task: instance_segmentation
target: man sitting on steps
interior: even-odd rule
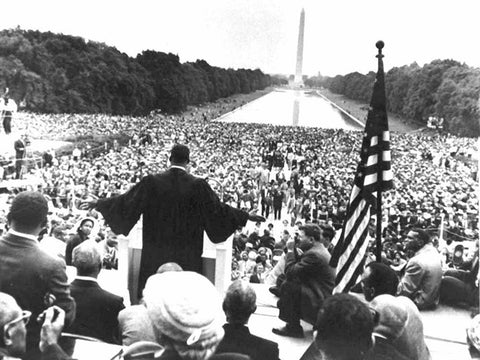
[[[286,278],[280,289],[280,298],[278,302],[279,312],[279,318],[287,323],[285,327],[271,329],[275,334],[303,338],[303,330],[300,324],[300,318],[314,325],[319,310],[322,306],[325,299],[331,295],[335,279],[334,269],[329,265],[330,255],[322,241],[321,230],[319,226],[314,224],[307,224],[299,228],[299,247],[305,251],[302,256],[298,256],[294,248],[295,244],[293,238],[287,242],[287,248],[285,272]]]

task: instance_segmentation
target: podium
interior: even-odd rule
[[[139,276],[142,246],[143,219],[141,217],[137,223],[132,229],[127,237],[123,236],[118,236],[118,269],[121,281],[128,285],[128,289],[130,296],[130,300],[132,304],[138,304],[139,300],[138,295],[138,280]],[[202,257],[203,261],[203,275],[210,280],[221,294],[225,292],[231,281],[232,244],[234,236],[230,236],[225,242],[218,244],[213,244],[209,239],[205,232]]]

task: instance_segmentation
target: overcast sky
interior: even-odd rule
[[[421,65],[436,59],[454,59],[480,68],[480,21],[480,0],[231,0],[138,0],[134,1],[114,0],[86,0],[78,1],[56,0],[2,0],[2,17],[0,27],[31,29],[80,36],[90,40],[106,43],[131,56],[148,49],[178,54],[182,62],[204,59],[212,65],[227,68],[258,68],[267,73],[293,74],[295,67],[299,20],[301,8],[305,8],[304,74],[313,75],[319,72],[329,76],[357,71],[364,73],[376,69],[375,42],[380,39],[385,41],[384,60],[386,69],[416,62]]]

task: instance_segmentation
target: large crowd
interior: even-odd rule
[[[295,235],[292,227],[298,222],[329,222],[339,231],[346,213],[351,185],[356,169],[362,132],[339,130],[216,122],[210,120],[211,113],[217,115],[232,108],[221,102],[204,108],[191,109],[181,116],[165,116],[158,114],[138,118],[101,115],[44,115],[20,114],[18,127],[32,129],[36,137],[63,138],[73,136],[123,133],[130,139],[126,144],[110,143],[99,156],[94,156],[88,147],[80,144],[71,155],[56,156],[52,151],[45,157],[44,167],[30,168],[23,178],[42,179],[38,189],[50,196],[55,223],[71,228],[83,213],[77,209],[81,200],[92,196],[101,198],[124,192],[146,175],[164,170],[168,165],[168,152],[174,143],[187,143],[194,155],[189,172],[209,179],[212,186],[225,201],[233,206],[250,210],[258,208],[269,221],[257,233],[259,239],[267,229],[276,243],[282,240],[284,230],[288,230],[291,237]],[[393,134],[391,140],[393,169],[395,174],[395,189],[384,194],[384,237],[389,250],[388,257],[392,261],[397,256],[406,257],[400,244],[406,228],[410,225],[420,225],[447,240],[449,244],[478,238],[478,207],[477,162],[472,158],[477,150],[475,140],[444,135],[429,135],[419,132],[414,134]],[[252,229],[245,229],[242,234],[254,245],[252,250],[259,250]],[[287,220],[289,227],[282,228],[280,220]],[[7,192],[3,197],[10,198],[14,192]],[[446,255],[453,255],[453,244]],[[268,223],[274,224],[272,232],[267,227]],[[5,207],[2,218],[5,224]],[[243,244],[238,250],[245,251]]]
[[[192,108],[182,115],[152,114],[146,117],[132,117],[101,115],[51,115],[17,114],[16,127],[27,130],[32,138],[62,139],[86,136],[122,134],[128,138],[126,143],[110,142],[95,156],[87,144],[79,142],[72,154],[56,154],[54,150],[40,155],[44,160],[41,166],[27,166],[22,179],[31,180],[35,190],[45,194],[49,202],[48,228],[43,235],[46,249],[72,263],[74,246],[90,238],[102,243],[102,267],[116,268],[116,238],[95,211],[86,212],[80,209],[80,202],[94,198],[101,198],[123,193],[148,174],[157,173],[168,168],[168,154],[173,144],[180,143],[190,146],[192,156],[189,171],[196,176],[205,177],[222,200],[234,207],[250,211],[257,209],[268,221],[238,230],[234,236],[232,278],[258,283],[268,282],[268,277],[284,254],[288,240],[297,238],[301,226],[306,223],[329,224],[339,236],[346,214],[352,183],[356,170],[362,133],[338,129],[326,129],[218,122],[211,119],[241,104],[220,102],[199,108]],[[478,237],[478,160],[474,159],[477,148],[476,139],[420,132],[410,134],[393,133],[391,137],[392,164],[395,188],[383,195],[383,261],[400,274],[411,255],[405,245],[405,236],[412,227],[424,229],[434,238],[434,244],[443,259],[444,270],[459,269],[471,259],[476,248],[473,244]],[[7,214],[18,189],[4,189],[0,195],[0,218],[2,233],[7,231]],[[13,178],[14,174],[6,168],[3,179]]]

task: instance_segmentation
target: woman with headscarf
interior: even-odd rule
[[[90,235],[95,224],[95,220],[87,217],[81,220],[79,225],[77,229],[77,233],[74,235],[67,241],[66,246],[65,257],[66,265],[72,265],[72,252],[74,248],[89,238]]]
[[[197,272],[168,272],[152,275],[147,281],[143,294],[143,302],[154,329],[157,343],[164,347],[164,352],[158,359],[179,360],[207,360],[244,359],[243,355],[235,354],[215,354],[217,347],[224,336],[224,330],[222,326],[223,318],[220,296],[211,282]]]

